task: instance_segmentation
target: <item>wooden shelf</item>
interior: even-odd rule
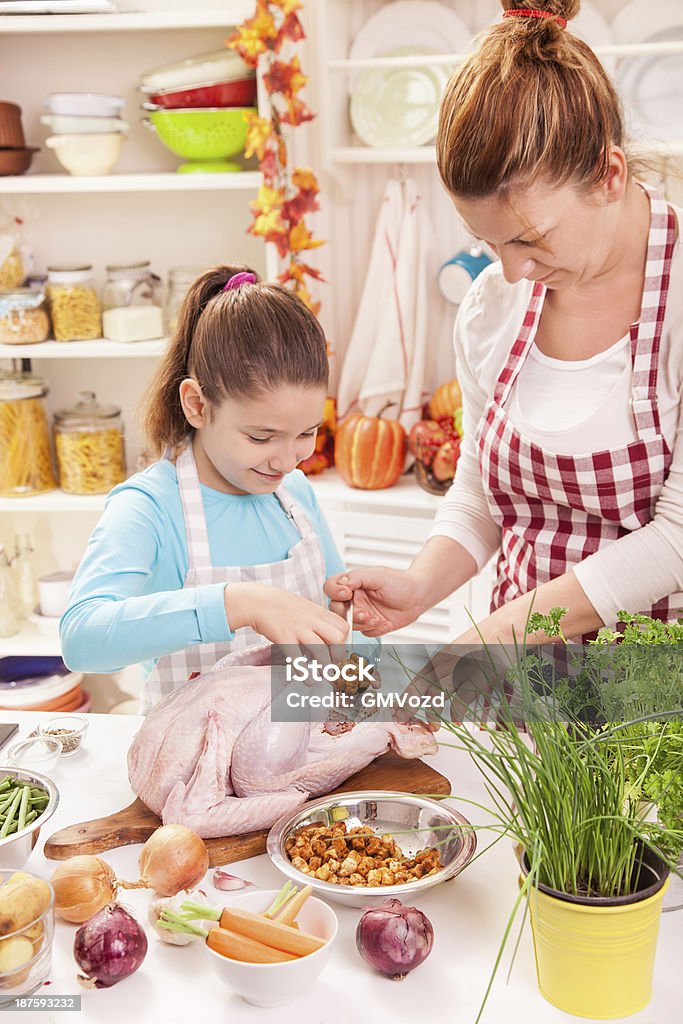
[[[27,345],[0,344],[0,359],[35,359],[126,358],[157,358],[164,352],[168,338],[130,343],[115,342],[104,339],[88,341],[63,342],[49,341]]]
[[[93,14],[41,14],[32,15],[8,14],[0,15],[0,34],[32,34],[89,32],[175,30],[203,28],[226,28],[240,23],[254,13],[254,0],[228,0],[224,10],[211,10],[152,12],[116,12]]]
[[[30,174],[0,178],[0,194],[43,194],[141,192],[206,191],[238,190],[254,192],[260,187],[262,180],[261,172],[213,173],[169,173],[114,174],[99,176],[73,176],[65,174]]]

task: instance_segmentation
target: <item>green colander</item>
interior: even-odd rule
[[[142,120],[146,125],[153,128],[164,145],[176,155],[192,162],[220,161],[243,152],[246,140],[247,126],[244,113],[253,112],[254,108],[235,107],[229,108],[160,109],[150,111],[149,120]]]

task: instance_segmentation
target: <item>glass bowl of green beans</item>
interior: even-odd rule
[[[37,842],[40,830],[54,814],[59,802],[58,788],[50,778],[36,771],[8,765],[0,767],[0,869],[20,868],[24,866]]]

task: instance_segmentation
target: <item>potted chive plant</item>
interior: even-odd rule
[[[495,723],[480,723],[477,730],[463,722],[443,721],[454,746],[469,753],[483,777],[490,798],[494,832],[511,837],[520,854],[519,890],[477,1021],[481,1016],[513,921],[520,910],[530,914],[539,987],[544,998],[568,1013],[594,1019],[625,1017],[642,1009],[649,1001],[663,895],[674,860],[670,853],[683,839],[680,829],[642,817],[639,795],[632,786],[632,767],[627,750],[607,740],[604,728],[594,728],[559,703],[547,679],[542,660],[522,646],[497,693]],[[645,780],[655,757],[646,752],[638,770]],[[531,616],[528,629],[540,626]],[[509,683],[511,677],[516,681],[511,697]]]

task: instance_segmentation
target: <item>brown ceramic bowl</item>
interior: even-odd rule
[[[0,101],[0,147],[4,147],[21,148],[25,147],[25,141],[21,118],[21,108],[16,104],[6,101]]]
[[[30,166],[34,153],[38,151],[40,147],[24,147],[22,148],[0,148],[0,176],[20,175],[26,172]]]

